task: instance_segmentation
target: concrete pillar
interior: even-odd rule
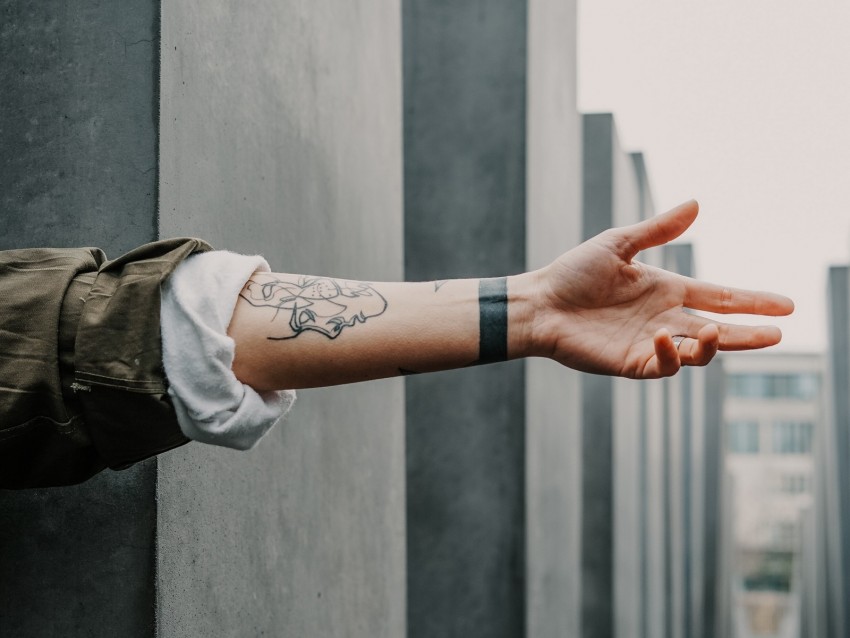
[[[581,374],[547,360],[533,359],[526,362],[526,511],[527,637],[554,638],[579,635],[581,485],[580,470]],[[576,111],[576,3],[572,0],[530,0],[528,4],[527,189],[527,256],[529,269],[541,267],[581,241],[581,120]]]
[[[827,354],[827,443],[829,450],[825,465],[827,472],[826,498],[833,507],[827,523],[827,553],[829,557],[828,627],[831,636],[844,636],[849,621],[847,611],[850,598],[850,555],[845,540],[850,532],[850,492],[845,488],[850,482],[850,453],[850,399],[847,390],[850,385],[850,269],[846,266],[836,266],[829,269],[827,294],[828,310],[829,350]]]
[[[640,539],[639,565],[641,586],[637,593],[639,608],[639,635],[647,637],[665,635],[667,605],[665,595],[666,565],[665,561],[669,531],[665,522],[667,485],[666,480],[668,459],[665,454],[666,406],[665,380],[651,380],[640,383],[640,409],[641,423],[638,430],[639,470],[638,480],[639,502],[639,525],[637,534]],[[652,195],[645,159],[642,153],[631,153],[639,186],[640,218],[645,220],[657,213]],[[641,253],[640,260],[644,263],[657,267],[663,267],[663,257],[662,248],[653,248]]]
[[[670,473],[669,495],[670,527],[670,596],[668,609],[671,638],[688,638],[692,637],[693,561],[693,539],[694,459],[693,455],[695,422],[693,406],[696,382],[699,371],[685,367],[675,376],[665,381],[668,391],[669,417],[669,445],[668,449]],[[693,254],[692,246],[688,244],[674,244],[663,247],[664,267],[668,270],[687,276],[694,276]]]
[[[276,270],[382,281],[402,278],[401,97],[400,7],[397,2],[261,1],[248,10],[238,2],[168,1],[162,5],[161,223],[162,235],[203,235],[219,247],[264,254]],[[396,637],[404,634],[404,417],[402,380],[303,392],[289,420],[248,455],[196,444],[166,456],[160,461],[158,557],[159,626],[161,636],[247,635]]]
[[[526,269],[526,130],[527,8],[525,0],[497,0],[487,3],[404,0],[404,105],[405,275],[411,280],[508,275]],[[408,631],[410,636],[519,636],[525,631],[525,368],[522,361],[407,378]]]
[[[157,238],[157,170],[158,110],[155,96],[158,71],[159,4],[150,0],[129,0],[107,3],[85,0],[71,5],[53,0],[35,3],[4,3],[0,47],[0,123],[2,227],[0,249],[34,246],[101,246],[113,257],[132,247]],[[155,613],[156,461],[148,461],[121,473],[105,472],[80,486],[15,492],[0,491],[0,633],[17,638],[98,635],[145,637],[154,635]]]
[[[581,553],[582,558],[581,633],[582,637],[638,635],[641,626],[639,596],[641,578],[640,559],[642,555],[639,536],[632,533],[640,524],[639,466],[640,386],[637,382],[587,374],[582,381],[582,508]],[[638,222],[641,214],[641,196],[633,160],[620,149],[612,116],[608,114],[590,114],[583,117],[583,238],[587,239],[610,227]]]
[[[723,522],[722,499],[724,454],[723,437],[724,424],[722,410],[725,391],[724,373],[722,360],[715,359],[705,370],[704,435],[702,442],[705,468],[704,475],[704,495],[702,529],[704,538],[703,545],[703,567],[701,577],[702,610],[699,624],[704,638],[721,638],[717,623],[720,602],[718,598],[718,582],[721,577]]]
[[[663,379],[643,383],[646,400],[646,441],[645,488],[641,502],[645,504],[645,539],[644,544],[645,578],[641,596],[644,602],[643,635],[647,637],[664,636],[668,625],[667,608],[667,568],[669,541],[669,529],[667,518],[669,459],[666,453],[667,426],[665,405],[666,393]]]
[[[13,26],[0,35],[4,98],[0,112],[5,168],[0,177],[9,230],[0,239],[5,245],[101,245],[113,254],[160,236],[196,234],[223,248],[264,254],[275,269],[377,280],[402,277],[401,100],[400,5],[396,2],[259,2],[249,10],[237,2],[124,2],[47,3],[12,9]],[[393,381],[303,393],[292,416],[252,452],[242,453],[192,444],[121,473],[106,473],[77,488],[0,494],[0,615],[3,635],[226,636],[400,636],[405,634],[403,383]]]
[[[841,590],[840,570],[841,556],[834,553],[841,548],[839,521],[840,508],[837,475],[838,456],[832,452],[836,447],[835,424],[833,415],[834,378],[830,356],[826,355],[822,386],[823,408],[822,427],[815,429],[813,469],[813,495],[810,515],[811,519],[812,564],[808,566],[810,575],[809,585],[810,589],[809,634],[831,638],[837,637],[843,612],[837,600]],[[840,288],[833,289],[833,284],[839,284],[842,278],[831,275],[828,294],[828,303],[831,307],[838,302]],[[828,337],[831,343],[835,336],[831,331],[841,326],[829,326],[830,333]]]
[[[722,368],[718,360],[704,368],[685,367],[675,377],[665,380],[668,408],[667,424],[669,481],[668,488],[669,527],[668,601],[667,606],[669,627],[667,635],[694,638],[709,637],[714,629],[712,610],[716,608],[714,582],[717,563],[716,537],[718,528],[720,486],[718,472],[722,462],[722,450],[719,438],[722,416],[720,409],[723,395]],[[693,247],[689,244],[669,244],[663,248],[665,269],[695,278]]]

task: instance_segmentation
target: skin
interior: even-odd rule
[[[769,347],[781,341],[781,331],[775,326],[758,327],[721,323],[687,312],[685,308],[725,314],[786,315],[793,311],[793,302],[784,296],[708,284],[638,262],[635,258],[640,251],[670,242],[682,234],[696,219],[699,207],[694,200],[651,219],[631,226],[608,230],[562,255],[547,267],[507,278],[507,358],[546,356],[564,365],[587,372],[646,380],[673,375],[684,365],[705,366],[719,350],[742,350]],[[313,387],[475,365],[479,359],[479,279],[413,283],[370,283],[278,273],[256,273],[239,297],[229,331],[237,346],[233,369],[237,378],[259,390]],[[687,337],[676,348],[674,334]]]

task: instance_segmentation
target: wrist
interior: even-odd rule
[[[535,326],[539,320],[540,314],[540,305],[543,297],[541,271],[533,271],[507,277],[508,297],[508,359],[516,359],[535,356],[548,356],[544,345],[540,343]]]

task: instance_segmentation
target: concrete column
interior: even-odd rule
[[[235,1],[167,0],[162,6],[161,223],[162,235],[202,235],[221,248],[266,255],[274,270],[383,281],[402,278],[401,94],[400,5],[395,1],[309,2],[261,0],[250,7]],[[293,414],[251,453],[241,453],[194,444],[161,458],[158,480],[158,621],[160,638],[203,636],[379,636],[393,638],[404,635],[404,417],[402,380],[302,392]]]
[[[725,392],[722,360],[715,359],[705,370],[705,390],[703,454],[705,467],[704,478],[704,502],[702,527],[704,531],[703,554],[703,566],[701,582],[702,610],[700,625],[704,638],[722,638],[717,628],[717,620],[720,603],[718,599],[718,582],[721,578],[722,543],[723,531],[722,494],[723,485],[722,472],[726,450],[723,445],[723,429],[724,425],[722,409]]]
[[[850,385],[850,268],[843,265],[829,268],[828,283],[828,320],[829,340],[827,386],[827,432],[829,452],[826,460],[827,476],[826,496],[834,507],[827,526],[827,552],[829,559],[828,627],[831,632],[829,636],[845,636],[848,623],[847,611],[850,594],[850,555],[845,540],[850,532],[850,494],[846,488],[850,481],[850,418],[850,401],[847,389]]]
[[[814,599],[810,619],[811,634],[832,638],[839,637],[843,614],[840,601],[842,585],[841,581],[840,500],[840,493],[837,472],[838,456],[832,452],[836,447],[834,411],[835,378],[831,361],[833,354],[825,357],[826,364],[822,384],[823,408],[822,427],[814,432],[813,505],[812,511],[815,552],[813,594]],[[836,336],[832,330],[840,330],[840,324],[831,325],[834,320],[840,321],[840,302],[842,277],[830,271],[828,287],[828,304],[833,318],[830,322],[828,338],[831,344]]]
[[[582,381],[582,509],[581,552],[582,560],[581,635],[586,638],[601,636],[637,636],[641,626],[639,594],[641,584],[640,537],[633,532],[640,524],[639,466],[640,386],[633,381],[588,375]],[[612,116],[608,114],[584,115],[583,132],[583,237],[587,239],[608,228],[637,222],[641,214],[641,196],[633,160],[620,149]]]
[[[157,237],[157,150],[158,132],[156,90],[159,54],[159,4],[150,0],[126,0],[106,3],[87,0],[71,4],[49,0],[35,3],[3,2],[3,27],[0,31],[0,147],[3,156],[0,173],[1,249],[35,246],[101,246],[111,257]],[[157,517],[155,501],[156,461],[148,461],[123,472],[105,472],[80,486],[15,492],[0,491],[0,633],[18,638],[95,635],[153,637],[155,621],[154,555]]]
[[[671,474],[670,479],[670,503],[671,561],[669,567],[671,575],[671,596],[669,609],[672,638],[690,638],[692,629],[691,607],[693,583],[692,575],[693,557],[692,501],[694,496],[693,483],[694,478],[693,465],[694,417],[693,406],[696,370],[685,367],[674,377],[667,380],[669,408],[669,449]],[[665,268],[686,276],[694,276],[693,252],[690,244],[666,245],[663,250]]]
[[[411,280],[508,275],[526,269],[526,132],[527,6],[525,0],[495,0],[487,3],[404,0],[404,99],[405,275]],[[521,361],[407,379],[408,630],[410,636],[522,636],[525,620],[525,368]]]
[[[640,586],[637,596],[639,619],[637,636],[663,636],[666,609],[663,598],[664,584],[664,549],[665,545],[663,473],[666,461],[663,451],[664,403],[664,380],[652,380],[640,383],[640,424],[637,432],[638,444],[638,526],[636,530],[639,545],[638,562]],[[645,160],[642,152],[631,153],[637,178],[641,219],[648,219],[656,213]],[[653,248],[641,254],[640,261],[661,268],[663,257],[661,248]]]
[[[249,9],[237,2],[124,2],[16,3],[5,8],[0,55],[4,94],[0,110],[4,170],[0,172],[4,217],[3,248],[31,245],[100,245],[112,255],[159,236],[198,235],[225,249],[265,254],[275,269],[377,280],[402,277],[401,64],[399,2],[258,2]],[[394,638],[405,634],[403,383],[397,380],[302,394],[291,417],[249,454],[192,444],[120,473],[107,472],[76,488],[0,494],[0,633],[16,636],[384,636]]]
[[[581,374],[547,360],[533,359],[526,362],[526,511],[527,637],[554,638],[579,635],[580,569],[581,469]],[[527,191],[527,255],[529,268],[540,268],[581,241],[581,120],[576,111],[576,1],[530,0],[528,4]]]

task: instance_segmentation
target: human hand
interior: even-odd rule
[[[546,268],[529,274],[537,277],[536,288],[542,300],[535,313],[530,331],[537,351],[577,370],[635,378],[658,378],[675,374],[682,365],[706,365],[719,350],[742,350],[768,347],[781,341],[781,331],[773,326],[756,327],[721,323],[687,312],[685,308],[726,314],[739,313],[774,316],[793,313],[793,301],[781,295],[735,289],[702,282],[635,261],[634,257],[642,250],[668,243],[682,234],[695,221],[699,205],[692,200],[664,214],[631,226],[607,230],[563,255]],[[685,336],[677,347],[672,336]]]

